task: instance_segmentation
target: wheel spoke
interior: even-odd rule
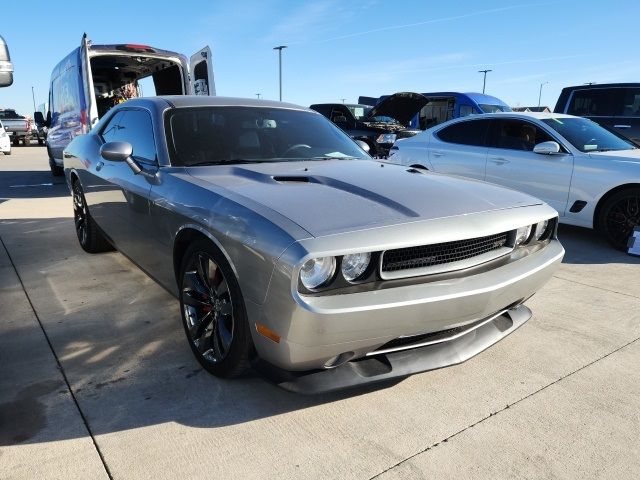
[[[200,319],[198,321],[198,325],[193,329],[192,338],[197,339],[201,338],[204,334],[208,326],[213,322],[214,316],[210,310]]]
[[[196,269],[198,276],[205,287],[206,286],[207,290],[211,291],[211,276],[210,271],[214,262],[210,261],[209,257],[199,252],[196,257]]]
[[[211,299],[209,290],[202,282],[197,272],[193,271],[185,272],[184,280],[183,295],[183,303],[194,307],[209,310],[211,309],[211,305],[210,301]]]

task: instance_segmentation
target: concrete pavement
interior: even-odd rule
[[[640,385],[636,366],[640,360],[640,260],[614,251],[588,230],[562,227],[560,234],[567,251],[565,262],[552,281],[528,303],[535,317],[510,337],[463,365],[411,377],[388,387],[306,398],[285,392],[251,375],[235,381],[222,381],[205,373],[192,357],[182,331],[176,301],[117,252],[90,256],[77,246],[66,187],[48,174],[44,148],[15,148],[12,157],[0,157],[0,236],[8,251],[0,253],[0,478],[255,478],[635,478],[640,470]]]

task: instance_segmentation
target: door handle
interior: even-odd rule
[[[614,128],[620,128],[622,129],[631,128],[631,125],[614,125]]]
[[[510,160],[507,159],[503,157],[492,157],[490,160],[494,163],[500,165],[510,163]]]
[[[96,171],[100,171],[104,165],[105,164],[101,161],[98,161],[96,165]]]
[[[441,152],[434,151],[433,153],[432,151],[433,156],[438,157],[445,155]]]

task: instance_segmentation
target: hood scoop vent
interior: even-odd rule
[[[272,177],[276,182],[283,183],[311,183],[311,179],[309,177],[305,176],[274,176]]]

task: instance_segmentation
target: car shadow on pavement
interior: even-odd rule
[[[0,199],[22,199],[45,198],[69,196],[70,194],[64,177],[55,177],[48,171],[41,170],[35,171],[3,171],[0,180]]]
[[[201,368],[190,351],[181,323],[177,300],[150,279],[122,255],[116,252],[94,255],[83,252],[77,244],[72,218],[0,221],[0,235],[9,252],[32,303],[92,432],[97,435],[172,422],[199,428],[214,428],[245,423],[384,389],[402,380],[328,394],[305,396],[285,391],[251,372],[239,379],[225,380],[214,377]],[[38,381],[0,394],[0,409],[13,414],[4,416],[5,428],[13,434],[9,437],[0,434],[0,445],[61,440],[79,434],[70,429],[47,429],[46,425],[57,413],[45,396],[65,395],[65,387],[44,388],[58,379],[38,377]],[[29,325],[15,325],[10,329],[0,328],[0,346],[12,344],[12,338],[24,338],[27,328],[40,329],[35,321]],[[8,366],[21,371],[2,372],[5,375],[36,377],[24,371],[29,363],[15,362]],[[43,336],[40,348],[49,349]]]
[[[640,265],[640,257],[631,256],[624,252],[616,250],[601,236],[595,231],[590,229],[568,225],[559,225],[558,236],[566,251],[563,263],[576,264],[607,264],[611,263],[630,264],[635,264]]]

